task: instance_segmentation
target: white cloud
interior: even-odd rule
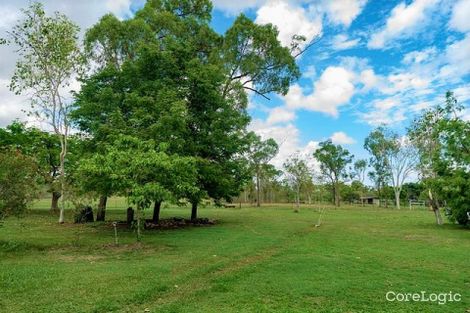
[[[17,96],[12,92],[8,88],[9,80],[1,79],[0,80],[0,127],[3,127],[9,124],[12,120],[17,119],[25,120],[25,114],[22,110],[27,110],[29,103],[25,96]]]
[[[455,79],[457,80],[461,77],[470,74],[470,33],[465,36],[463,40],[457,41],[450,45],[446,47],[445,57],[447,64],[441,68],[440,73],[441,78]]]
[[[288,107],[294,109],[304,109],[321,112],[335,117],[338,116],[338,107],[345,105],[349,102],[355,92],[355,88],[353,82],[355,74],[342,67],[329,66],[322,74],[318,81],[314,83],[314,90],[312,94],[308,95],[304,95],[302,88],[297,84],[293,85],[284,99]]]
[[[363,70],[360,74],[360,79],[359,77],[360,82],[364,85],[364,90],[368,90],[372,88],[376,87],[380,80],[380,77],[376,75],[373,69],[365,69],[367,70]]]
[[[459,31],[464,32],[470,31],[470,0],[461,0],[457,2],[453,5],[452,15],[449,23],[450,27],[454,29]]]
[[[352,22],[362,11],[367,1],[365,0],[325,0],[322,4],[327,14],[329,20],[334,24],[339,25],[343,25],[349,27]]]
[[[339,34],[334,37],[332,41],[332,45],[333,49],[338,50],[344,50],[352,48],[358,45],[360,40],[358,39],[349,39],[347,35],[343,34]]]
[[[269,114],[267,119],[267,123],[269,124],[273,124],[290,122],[294,120],[295,120],[296,116],[294,112],[284,107],[276,107],[274,108],[269,110]]]
[[[394,111],[390,110],[382,111],[384,110],[373,110],[369,112],[363,113],[359,115],[362,120],[366,123],[372,126],[389,125],[398,123],[406,120],[405,112],[402,108]]]
[[[125,17],[131,15],[130,7],[131,5],[131,0],[107,0],[106,3],[106,8],[111,12],[117,16]]]
[[[19,10],[18,10],[13,7],[7,6],[0,6],[0,16],[2,17],[0,20],[0,29],[7,29],[11,28],[19,17]]]
[[[374,106],[377,110],[384,111],[388,110],[397,106],[400,104],[396,99],[392,98],[388,98],[384,99],[378,100],[374,102]]]
[[[349,137],[346,133],[339,131],[341,132],[336,132],[332,134],[330,138],[334,144],[347,145],[356,143],[356,142],[353,138]]]
[[[315,141],[309,141],[306,145],[301,144],[299,129],[291,123],[284,125],[272,125],[260,119],[254,119],[249,126],[248,129],[260,135],[263,140],[270,138],[274,139],[279,144],[279,153],[269,162],[279,169],[282,169],[286,160],[293,156],[297,156],[306,161],[308,166],[313,170],[317,169],[318,165],[313,156],[313,152],[319,147],[319,142]]]
[[[274,139],[278,143],[279,147],[279,151],[275,158],[270,162],[279,169],[281,169],[283,164],[291,155],[295,153],[301,149],[300,144],[300,133],[297,127],[290,123],[290,124],[280,126],[278,125],[271,125],[262,120],[258,119],[254,119],[249,126],[249,130],[254,132],[261,136],[263,140],[270,138]]]
[[[306,43],[310,42],[315,37],[320,35],[322,31],[322,22],[321,15],[315,14],[309,14],[303,7],[291,5],[290,3],[279,1],[269,1],[259,8],[257,12],[257,16],[255,22],[259,24],[265,24],[270,23],[276,26],[279,31],[278,40],[285,46],[290,46],[290,44],[294,35],[301,35],[306,37]]]
[[[428,11],[436,5],[438,1],[436,0],[416,0],[408,5],[404,2],[402,2],[395,7],[388,18],[384,27],[379,31],[372,35],[368,43],[368,47],[372,49],[381,49],[385,47],[389,41],[405,36],[408,36],[414,33],[417,29],[422,28],[425,23]]]
[[[406,64],[419,64],[429,60],[430,58],[435,56],[437,52],[436,48],[435,47],[431,47],[420,51],[413,51],[408,53],[404,56],[403,61]]]
[[[414,112],[418,112],[429,108],[432,106],[432,103],[428,101],[423,101],[425,102],[420,102],[411,106],[410,105],[410,109]]]
[[[463,103],[469,100],[470,100],[470,83],[468,83],[454,89],[453,91],[455,96],[460,103]]]
[[[397,74],[392,74],[388,76],[388,80],[391,85],[391,88],[385,88],[383,92],[388,93],[402,92],[411,89],[421,89],[425,88],[430,85],[430,81],[426,78],[420,77],[413,73],[399,73]]]

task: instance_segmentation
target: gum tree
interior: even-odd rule
[[[68,89],[80,72],[83,60],[78,43],[79,28],[64,15],[58,12],[51,16],[46,16],[42,4],[35,2],[27,9],[23,10],[23,18],[9,33],[10,42],[17,47],[19,57],[14,74],[11,80],[10,89],[17,94],[27,94],[31,101],[31,115],[47,122],[58,137],[60,142],[59,169],[61,201],[59,223],[64,223],[65,197],[65,179],[66,171],[65,167],[68,145],[68,139],[70,130],[69,115],[71,108],[71,104],[66,98]]]
[[[284,172],[286,176],[288,184],[291,186],[295,194],[296,208],[294,212],[298,213],[300,208],[300,199],[301,189],[304,184],[312,180],[308,167],[305,161],[301,159],[297,156],[293,156],[286,161],[283,166],[284,168]]]
[[[257,205],[259,208],[261,205],[261,180],[264,173],[268,171],[269,163],[275,156],[278,152],[278,146],[275,140],[271,138],[263,141],[258,135],[252,134],[251,143],[247,155],[250,165],[251,170],[252,170],[255,177],[256,183]]]
[[[313,154],[316,160],[319,162],[321,174],[332,184],[334,197],[334,203],[338,208],[340,205],[340,190],[341,182],[348,176],[347,169],[348,171],[348,166],[352,161],[353,157],[348,150],[339,145],[334,145],[330,140],[319,143],[319,147]]]

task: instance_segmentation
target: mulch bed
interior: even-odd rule
[[[215,225],[218,221],[206,218],[199,218],[195,220],[187,219],[179,217],[172,217],[174,218],[162,219],[158,222],[160,223],[155,223],[150,219],[145,220],[144,227],[146,229],[173,229],[189,227],[195,227],[208,226]],[[117,221],[117,228],[124,228],[128,227],[127,222],[123,221]],[[112,227],[112,223],[108,224]]]

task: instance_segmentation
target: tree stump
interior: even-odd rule
[[[132,207],[129,207],[127,210],[127,223],[130,227],[131,226],[134,220],[134,211]]]
[[[75,223],[85,223],[94,222],[93,210],[92,209],[90,206],[87,206],[83,208],[75,215]]]

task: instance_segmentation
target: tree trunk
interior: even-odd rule
[[[336,182],[334,186],[335,202],[335,206],[338,207],[340,206],[340,201],[339,188],[339,184],[337,183]]]
[[[141,208],[137,207],[136,213],[137,217],[137,233],[136,231],[137,237],[137,241],[140,242],[141,240],[141,212],[140,214]]]
[[[438,225],[442,225],[443,223],[438,204],[436,200],[434,198],[431,189],[428,189],[428,195],[430,202],[431,207],[435,215],[436,221],[436,222]]]
[[[105,217],[107,202],[108,197],[106,196],[100,196],[97,213],[96,221],[105,221]]]
[[[256,181],[257,197],[257,207],[258,207],[262,206],[260,204],[260,184],[259,173],[257,173],[256,176]]]
[[[193,202],[192,204],[191,217],[191,221],[195,221],[197,218],[197,214],[198,204],[197,202]]]
[[[298,185],[296,195],[296,207],[294,211],[296,213],[298,213],[300,209],[300,188]]]
[[[399,190],[395,190],[395,197],[396,207],[397,209],[401,209],[400,204],[400,195],[401,191]]]
[[[66,135],[61,135],[60,138],[61,149],[60,156],[60,172],[61,190],[60,192],[62,196],[61,197],[61,203],[60,210],[59,223],[61,224],[65,222],[65,218],[64,214],[65,210],[65,159],[67,151],[67,139]]]
[[[52,191],[52,196],[51,207],[50,211],[53,212],[58,212],[59,210],[58,203],[61,196],[60,192],[54,191],[53,193]]]
[[[159,223],[161,207],[162,201],[155,201],[154,205],[153,218],[153,223],[157,224],[158,223]]]

